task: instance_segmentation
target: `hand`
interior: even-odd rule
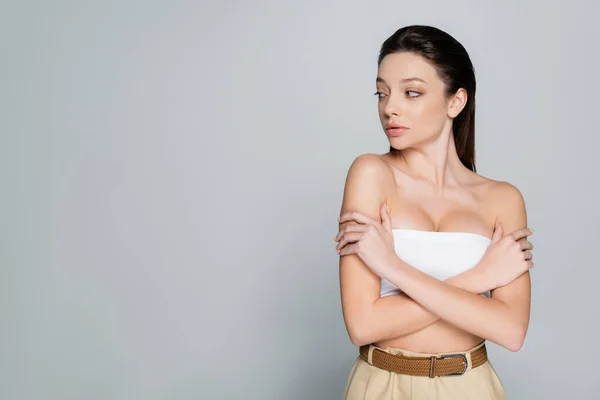
[[[488,287],[486,291],[509,284],[521,275],[533,267],[532,254],[533,245],[527,240],[527,236],[532,234],[533,230],[526,228],[518,229],[504,236],[502,226],[497,222],[493,235],[492,241],[486,252],[476,267],[481,270],[485,277]]]
[[[340,256],[352,254],[357,254],[366,265],[376,274],[381,277],[387,276],[391,270],[394,258],[398,258],[397,254],[394,248],[394,243],[391,225],[391,219],[384,204],[380,207],[381,223],[358,212],[345,212],[338,220],[340,224],[353,220],[359,224],[351,224],[341,228],[339,232],[333,240],[340,241],[336,246],[336,250]]]

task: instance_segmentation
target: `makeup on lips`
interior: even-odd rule
[[[393,123],[389,123],[385,125],[386,134],[391,137],[396,137],[401,135],[410,128],[408,128],[399,124]]]

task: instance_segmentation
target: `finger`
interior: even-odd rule
[[[523,238],[524,239],[520,239],[519,241],[521,245],[521,249],[524,250],[532,250],[534,247],[532,243]]]
[[[391,223],[391,217],[389,216],[389,212],[387,206],[388,205],[384,203],[382,207],[381,216],[382,214],[382,224],[385,229],[389,232],[391,233],[392,232]]]
[[[520,239],[532,234],[533,230],[529,228],[522,228],[514,231],[509,234],[516,242]]]
[[[363,234],[364,233],[358,232],[354,232],[352,233],[348,233],[344,235],[340,241],[336,246],[336,249],[340,249],[349,243],[353,243],[358,241],[362,238]]]
[[[350,244],[336,251],[340,256],[351,255],[349,254],[354,254],[356,253],[355,246],[354,244]]]
[[[350,220],[354,220],[360,223],[365,224],[369,224],[376,225],[380,223],[380,222],[373,219],[361,213],[356,211],[351,211],[353,212],[347,212],[345,213],[338,219],[339,223],[343,223]]]
[[[338,241],[342,238],[345,233],[350,232],[365,232],[365,231],[368,227],[368,225],[354,224],[350,224],[352,225],[348,225],[341,229],[334,239]]]
[[[335,237],[335,240],[338,241],[348,232],[364,232],[368,229],[369,225],[353,224],[352,225],[348,225],[341,229]]]
[[[500,240],[503,236],[503,229],[500,223],[501,222],[496,221],[495,226],[494,232],[492,238],[492,243],[494,243]]]

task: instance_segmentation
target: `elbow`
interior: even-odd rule
[[[508,340],[504,346],[504,347],[513,352],[517,352],[522,348],[525,338],[527,329],[524,325],[518,324],[515,328],[511,329],[511,333],[509,336]]]
[[[515,341],[507,344],[505,347],[506,348],[511,351],[514,352],[516,352],[521,349],[523,342],[524,341]]]
[[[363,318],[355,318],[347,324],[347,329],[349,334],[350,340],[352,344],[359,347],[373,342],[373,334],[372,329],[370,329],[373,325],[367,319]]]
[[[364,345],[369,344],[372,342],[369,338],[369,335],[363,330],[354,329],[350,329],[349,332],[349,336],[352,344],[359,347]]]
[[[349,312],[345,314],[345,321],[350,340],[352,344],[358,347],[372,343],[375,341],[375,327],[376,325],[373,316],[372,308],[362,307],[362,308],[353,310],[355,312]]]

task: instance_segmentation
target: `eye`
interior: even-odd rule
[[[378,91],[373,94],[377,96],[378,96],[379,99],[383,98],[379,95],[384,95],[384,93]]]
[[[415,93],[418,95],[414,96],[410,96],[410,95],[407,97],[414,97],[412,98],[419,97],[421,93],[414,91],[409,91],[411,90],[404,92],[406,93]]]

